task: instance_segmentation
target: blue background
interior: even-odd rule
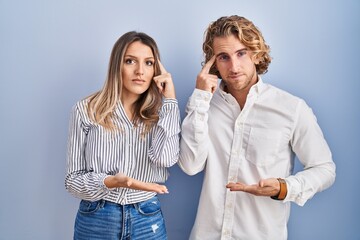
[[[160,48],[163,64],[173,76],[183,118],[185,104],[193,89],[203,58],[201,47],[204,31],[210,22],[221,16],[234,14],[246,16],[259,27],[271,48],[273,60],[268,73],[263,76],[264,81],[284,89],[305,99],[314,111],[332,150],[337,167],[337,179],[332,188],[318,194],[303,207],[292,204],[292,211],[289,223],[289,239],[360,239],[359,203],[360,163],[358,154],[360,129],[359,84],[360,2],[356,0],[328,1],[246,0],[141,1],[126,1],[64,0],[60,1],[40,0],[23,1],[15,0],[0,0],[0,111],[1,115],[0,134],[1,183],[0,198],[0,239],[9,240],[14,239],[59,240],[72,238],[73,223],[79,201],[66,192],[64,188],[66,145],[70,109],[75,102],[101,88],[104,82],[111,48],[119,36],[130,30],[143,31],[154,37]],[[203,174],[189,177],[176,166],[171,169],[171,177],[167,183],[171,194],[161,197],[170,240],[183,240],[187,238],[194,220]]]

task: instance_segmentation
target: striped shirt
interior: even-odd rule
[[[114,188],[110,189],[105,186],[104,180],[107,176],[116,174],[120,172],[132,178],[146,182],[155,182],[162,183],[166,181],[168,177],[168,172],[167,168],[175,164],[179,157],[179,147],[180,117],[177,99],[164,99],[163,104],[159,112],[159,120],[146,135],[142,134],[144,129],[144,125],[140,124],[136,127],[128,118],[122,105],[120,102],[116,105],[114,117],[114,125],[122,130],[115,132],[110,132],[100,125],[92,121],[87,114],[87,108],[88,100],[85,99],[78,102],[72,109],[70,120],[69,129],[67,159],[67,174],[65,180],[65,188],[76,197],[85,200],[94,201],[102,199],[121,204],[129,204],[147,200],[153,197],[157,193],[130,189],[128,188]]]

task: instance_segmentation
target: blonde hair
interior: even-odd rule
[[[113,122],[114,110],[121,98],[123,84],[122,75],[122,69],[125,53],[129,45],[137,40],[150,47],[154,56],[154,76],[160,75],[160,68],[157,62],[160,57],[159,51],[156,42],[151,37],[144,33],[132,31],[126,33],[120,37],[114,45],[111,54],[108,69],[107,78],[102,89],[89,97],[88,108],[88,114],[91,120],[103,126],[104,128],[112,131],[117,130]],[[134,123],[136,126],[141,122],[145,125],[144,133],[148,132],[151,128],[159,119],[158,112],[161,106],[162,97],[158,90],[154,81],[152,81],[149,88],[140,97],[135,104]]]
[[[235,15],[227,17],[222,17],[218,19],[210,24],[205,32],[205,39],[203,45],[203,49],[205,56],[205,62],[208,62],[214,54],[213,48],[213,44],[214,38],[219,37],[223,37],[228,36],[232,34],[238,37],[242,44],[244,44],[247,48],[253,52],[253,57],[259,61],[256,65],[256,69],[258,74],[262,74],[267,72],[268,67],[271,62],[270,51],[270,47],[266,44],[264,39],[261,33],[257,27],[250,21],[246,18]],[[220,77],[219,73],[215,68],[211,68],[210,73],[216,74]]]

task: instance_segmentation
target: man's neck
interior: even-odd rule
[[[245,105],[247,98],[247,96],[249,92],[251,87],[257,83],[255,83],[248,86],[244,89],[239,90],[233,89],[229,89],[225,84],[224,89],[224,91],[230,94],[235,98],[241,109],[243,109]]]

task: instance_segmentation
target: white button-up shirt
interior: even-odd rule
[[[189,100],[186,110],[187,115],[183,121],[179,165],[189,176],[205,170],[203,183],[197,215],[191,234],[190,239],[214,240],[225,239],[247,239],[251,240],[262,239],[287,239],[287,223],[290,212],[290,200],[301,206],[316,193],[325,189],[332,185],[335,179],[335,167],[330,150],[323,136],[322,132],[312,111],[303,100],[277,88],[264,83],[260,79],[250,90],[244,108],[240,109],[239,105],[233,96],[225,92],[220,88],[213,94],[196,88]],[[286,180],[288,191],[285,201],[279,201],[242,192],[231,192],[224,187],[229,182],[242,182],[246,184],[257,184],[259,180],[274,177],[280,177]],[[295,154],[304,166],[304,170],[293,175],[294,162]]]

